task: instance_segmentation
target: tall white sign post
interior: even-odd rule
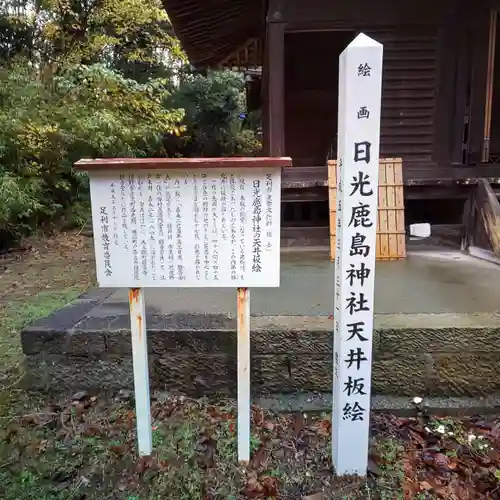
[[[281,168],[291,165],[291,158],[252,158],[164,159],[118,159],[80,160],[75,167],[89,172],[97,274],[100,287],[129,287],[133,361],[139,455],[152,454],[152,436],[149,385],[149,374],[145,302],[143,292],[144,287],[228,287],[237,288],[238,370],[238,455],[241,462],[250,460],[250,303],[248,287],[278,287],[280,276],[280,222]]]
[[[334,351],[333,368],[332,461],[337,474],[365,476],[367,471],[369,436],[373,326],[374,286],[377,218],[382,69],[383,45],[361,33],[341,54],[339,62],[337,213],[335,273]]]

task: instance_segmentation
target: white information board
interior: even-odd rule
[[[278,287],[280,274],[280,220],[281,168],[248,167],[236,169],[222,168],[156,170],[152,169],[89,171],[97,275],[99,286],[107,287]]]
[[[334,355],[332,437],[332,461],[337,474],[366,476],[367,470],[369,435],[373,323],[374,285],[376,245],[382,68],[383,48],[381,44],[361,33],[341,54],[339,62],[339,90],[336,253],[335,268]]]

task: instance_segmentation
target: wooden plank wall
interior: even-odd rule
[[[376,254],[376,260],[401,260],[406,258],[406,246],[404,212],[402,158],[386,158],[380,160],[379,169],[379,180],[378,199],[379,203],[377,225]],[[328,165],[329,206],[330,216],[330,258],[333,262],[335,258],[336,215],[337,203],[336,193],[337,189],[336,160],[330,160]]]

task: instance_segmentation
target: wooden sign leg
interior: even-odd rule
[[[143,289],[137,288],[131,288],[129,291],[129,297],[131,324],[132,346],[134,381],[137,429],[138,451],[140,456],[148,456],[152,454],[152,428],[150,402],[149,376],[146,317],[144,294]]]
[[[237,288],[237,402],[238,458],[239,462],[245,464],[249,462],[250,458],[250,425],[251,403],[250,378],[250,291],[246,288]]]

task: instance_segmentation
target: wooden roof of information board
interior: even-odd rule
[[[285,157],[225,157],[223,158],[112,158],[90,159],[82,159],[75,163],[75,169],[83,171],[110,170],[177,169],[196,169],[219,168],[244,168],[253,167],[258,168],[277,167],[289,167],[293,164],[291,158]]]
[[[260,32],[263,27],[263,10],[264,0],[162,0],[177,35],[192,64],[198,67],[214,67],[223,63],[227,65],[231,55],[247,45],[251,39],[260,38]]]

